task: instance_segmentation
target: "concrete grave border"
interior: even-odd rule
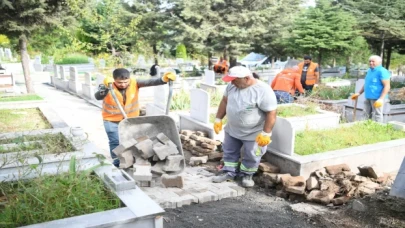
[[[302,131],[308,129],[324,129],[338,127],[340,120],[340,114],[328,111],[322,110],[318,107],[316,111],[320,114],[317,114],[298,117],[283,117],[286,119],[291,122],[291,123],[293,127],[296,132]],[[282,104],[277,106],[292,106],[307,107],[304,105],[292,103],[290,104]]]
[[[357,170],[357,167],[361,165],[375,165],[383,172],[392,172],[397,170],[400,165],[402,160],[405,155],[405,139],[399,139],[390,141],[371,144],[325,152],[311,155],[305,155],[303,156],[295,154],[291,155],[284,154],[269,148],[264,157],[267,161],[279,167],[280,167],[281,173],[289,173],[295,176],[303,176],[307,178],[315,170],[326,166],[346,163],[353,170]],[[350,126],[355,123],[342,124],[340,127]],[[397,129],[401,129],[399,125]]]

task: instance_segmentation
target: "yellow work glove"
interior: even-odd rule
[[[170,72],[166,72],[162,78],[162,79],[164,82],[168,82],[169,80],[174,81],[176,80],[176,75],[174,73]]]
[[[267,133],[263,131],[256,137],[256,143],[261,147],[268,146],[266,145],[270,144],[271,140],[271,133]]]
[[[383,100],[382,99],[378,99],[378,100],[374,102],[373,106],[376,108],[380,108],[383,104]]]
[[[114,81],[113,77],[106,77],[103,82],[106,87],[108,87],[109,82],[110,83],[114,83]]]
[[[216,134],[220,134],[219,133],[222,129],[222,120],[218,118],[217,117],[214,123],[214,130]]]
[[[318,88],[318,84],[314,84],[313,89],[313,91],[316,91]]]
[[[353,100],[357,100],[355,99],[359,98],[357,97],[361,95],[358,93],[354,93],[356,94],[351,95],[351,99]]]

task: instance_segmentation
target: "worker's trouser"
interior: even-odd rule
[[[374,103],[378,100],[374,99],[365,99],[364,104],[364,110],[363,112],[366,119],[372,119],[376,121],[377,122],[383,123],[383,104],[381,107],[377,108],[374,107]]]
[[[279,90],[275,90],[274,92],[276,96],[277,102],[278,104],[293,103],[294,101],[293,95],[292,97],[291,94],[287,92]]]
[[[240,140],[230,136],[226,131],[224,141],[222,146],[223,152],[224,166],[222,170],[228,173],[229,175],[234,177],[239,174],[246,175],[253,175],[258,169],[261,158],[266,152],[267,146],[263,147],[257,147],[255,151],[255,141],[250,141]],[[242,161],[239,168],[239,159],[241,156],[241,149],[243,145],[244,151]]]
[[[119,144],[119,138],[118,127],[118,123],[116,123],[104,120],[104,127],[108,137],[109,141],[110,154],[112,159],[113,159],[113,164],[117,167],[118,167],[120,163],[118,157],[113,152],[113,151]]]

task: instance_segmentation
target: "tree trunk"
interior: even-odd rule
[[[350,72],[351,68],[350,70],[351,62],[351,57],[349,54],[346,59],[346,74],[350,76]]]
[[[382,59],[382,60],[384,59],[384,55],[385,41],[385,32],[383,32],[381,36],[381,41],[380,52],[380,56]]]
[[[318,61],[319,78],[319,82],[318,83],[322,82],[321,81],[321,71],[322,57],[322,50],[319,50]]]
[[[230,67],[228,68],[231,68],[237,65],[237,59],[235,57],[231,56],[230,57]]]
[[[388,46],[387,48],[386,63],[385,69],[386,68],[388,71],[390,66],[390,62],[392,51],[392,46]]]
[[[22,65],[25,81],[27,93],[35,93],[32,82],[29,69],[29,56],[27,50],[27,38],[25,35],[21,35],[19,39],[20,52],[21,56]]]
[[[225,47],[223,53],[223,59],[226,60],[228,59],[228,56],[227,47]],[[231,56],[229,60],[230,62],[231,60]]]
[[[336,58],[333,58],[333,63],[332,64],[333,68],[336,67]]]
[[[152,49],[153,47],[154,61],[157,66],[158,64],[158,56],[157,58],[158,54],[157,45],[155,44],[153,44]]]
[[[212,70],[212,62],[211,61],[212,55],[211,51],[208,51],[208,69],[211,70]]]
[[[112,56],[115,56],[116,54],[116,49],[115,49],[113,41],[110,41],[111,49]]]

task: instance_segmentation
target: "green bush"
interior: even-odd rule
[[[85,55],[76,53],[74,54],[69,54],[65,56],[61,59],[57,61],[56,60],[56,64],[82,64],[89,63],[88,57]]]
[[[336,100],[347,99],[351,94],[355,92],[355,85],[350,85],[352,86],[345,86],[334,88],[324,86],[320,86],[317,90],[312,92],[310,96],[313,98],[321,100]]]

